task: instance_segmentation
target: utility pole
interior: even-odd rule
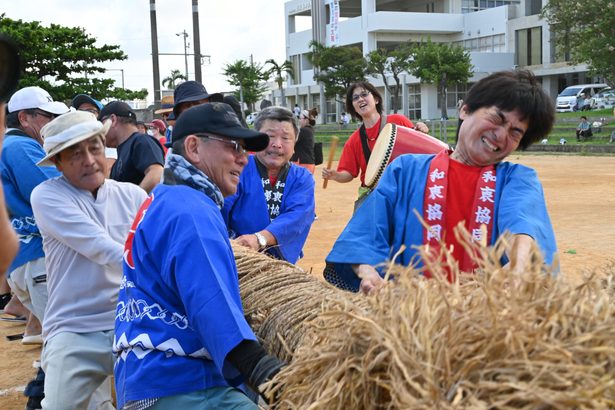
[[[185,29],[180,33],[175,34],[178,36],[183,36],[184,46],[185,67],[185,72],[186,80],[190,79],[189,78],[188,65],[188,47],[187,40],[188,34]]]
[[[152,54],[153,77],[154,103],[155,107],[158,108],[160,107],[160,101],[161,97],[160,88],[160,75],[159,71],[158,50],[157,33],[156,10],[155,0],[150,0],[150,10],[151,32]]]
[[[120,71],[121,73],[121,79],[122,89],[125,89],[124,74],[124,69],[105,69],[105,71]]]
[[[201,60],[200,40],[199,23],[198,0],[192,0],[193,31],[194,53],[194,69],[195,81],[202,83]]]

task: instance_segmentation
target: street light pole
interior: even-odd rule
[[[187,40],[188,34],[184,28],[183,32],[175,34],[178,36],[183,36],[184,43],[184,47],[185,67],[185,72],[186,80],[188,80],[188,49]]]
[[[121,79],[122,89],[125,89],[124,74],[124,69],[108,69],[108,68],[104,70],[107,71],[120,71],[121,73]]]

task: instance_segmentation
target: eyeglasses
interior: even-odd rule
[[[57,115],[47,112],[41,110],[37,110],[35,111],[34,111],[33,115],[36,115],[41,116],[50,120],[56,119]]]
[[[364,91],[359,94],[356,94],[352,95],[352,101],[355,102],[362,98],[365,99],[371,94],[369,91]]]
[[[229,140],[216,137],[206,134],[195,134],[197,137],[202,138],[219,141],[226,144],[234,146],[233,147],[234,151],[238,154],[242,155],[246,155],[247,151],[245,147],[235,140]]]
[[[77,111],[82,111],[89,112],[97,116],[98,116],[99,112],[99,111],[93,108],[90,108],[86,109],[80,109]]]

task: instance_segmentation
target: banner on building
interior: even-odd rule
[[[339,41],[339,25],[340,9],[338,0],[329,0],[330,15],[329,28],[328,45],[330,46],[337,45]]]

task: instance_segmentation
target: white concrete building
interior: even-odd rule
[[[492,72],[517,67],[530,69],[538,76],[546,91],[555,98],[559,91],[571,84],[593,82],[585,65],[570,65],[556,59],[554,45],[550,41],[551,34],[547,23],[538,17],[544,0],[337,0],[291,0],[285,3],[285,18],[286,58],[294,63],[295,79],[288,79],[285,91],[288,106],[321,107],[321,123],[325,114],[327,122],[336,121],[345,107],[333,100],[326,101],[319,85],[313,80],[314,70],[307,57],[310,50],[309,44],[313,39],[328,46],[356,45],[361,48],[364,55],[377,48],[392,47],[401,42],[429,37],[435,42],[449,42],[463,45],[470,53],[474,70],[472,83]],[[436,86],[421,84],[418,79],[406,74],[403,79],[402,108],[400,112],[412,119],[432,119],[440,117]],[[469,85],[448,87],[447,109],[450,116],[456,116],[456,101],[463,96]],[[331,9],[339,6],[339,19],[337,23],[337,43],[331,43],[332,26],[330,22]],[[378,87],[385,99],[385,110],[390,105],[380,76],[367,79]],[[279,103],[280,92],[276,90],[269,97]]]

